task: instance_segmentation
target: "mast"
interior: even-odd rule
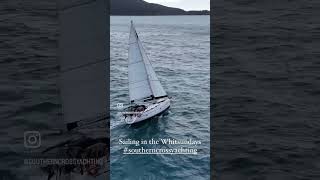
[[[131,26],[129,42],[129,67],[128,65],[129,72],[128,77],[129,75],[129,89],[130,101],[139,100],[152,97],[152,98],[163,97],[167,95],[163,88],[151,64],[138,35],[136,31],[132,21],[131,22]]]
[[[131,23],[134,31],[137,38],[137,43],[139,47],[139,52],[142,58],[143,62],[144,61],[143,65],[144,63],[144,67],[146,71],[147,75],[148,83],[150,87],[150,89],[154,97],[154,93],[150,82],[150,76],[147,69],[146,65],[145,60],[143,57],[143,55],[141,51],[143,47],[140,45],[140,40],[135,28],[132,20],[131,19]]]
[[[129,86],[129,90],[130,102],[137,100],[140,100],[149,97],[153,95],[153,92],[151,88],[149,77],[147,70],[147,68],[143,59],[143,55],[141,51],[141,49],[139,45],[139,38],[133,24],[133,22],[131,22],[130,34],[129,39],[129,54],[128,58],[129,62],[128,68]]]

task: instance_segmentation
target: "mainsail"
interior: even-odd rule
[[[130,101],[141,100],[150,97],[154,97],[154,98],[166,96],[167,95],[162,86],[153,69],[140,40],[133,24],[131,20],[131,25],[129,41],[129,67],[128,65],[129,73],[129,91]]]

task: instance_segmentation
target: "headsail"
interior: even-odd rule
[[[129,89],[130,101],[142,99],[150,97],[161,97],[167,95],[162,86],[153,69],[140,40],[132,22],[131,23],[131,27],[129,41],[129,68],[128,66],[129,72]]]

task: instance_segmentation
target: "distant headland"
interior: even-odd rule
[[[125,15],[140,16],[147,15],[145,16],[154,15],[210,15],[210,11],[206,10],[200,11],[186,11],[182,9],[169,7],[158,4],[153,3],[149,3],[143,0],[111,0],[111,15]]]

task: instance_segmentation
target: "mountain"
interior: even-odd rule
[[[186,11],[182,9],[169,7],[158,4],[153,3],[149,3],[145,1],[141,0],[111,0],[111,15],[209,15],[211,11]]]

